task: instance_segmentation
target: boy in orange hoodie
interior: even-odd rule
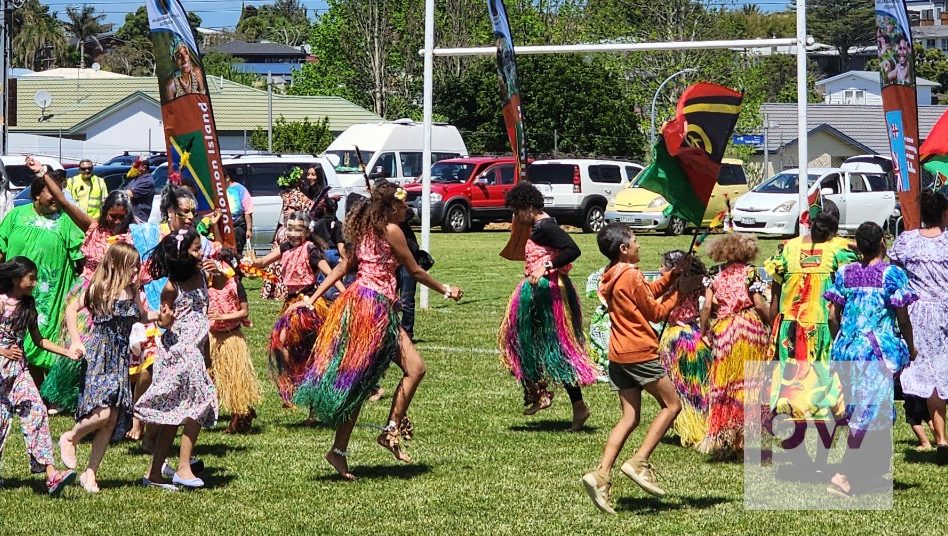
[[[612,468],[627,439],[639,423],[642,390],[646,391],[660,403],[661,410],[648,428],[645,439],[630,459],[621,465],[621,470],[647,492],[657,496],[664,496],[665,492],[658,485],[649,458],[661,438],[672,425],[682,406],[674,386],[666,374],[657,354],[659,339],[649,323],[662,321],[677,302],[678,290],[671,291],[683,268],[677,267],[651,283],[646,282],[641,271],[633,264],[639,261],[639,248],[633,233],[626,225],[615,223],[607,226],[599,232],[597,239],[600,251],[611,261],[600,283],[600,292],[608,304],[612,328],[609,345],[609,379],[618,390],[623,415],[611,432],[605,447],[599,467],[582,478],[588,494],[598,508],[607,513],[615,514],[609,499]]]

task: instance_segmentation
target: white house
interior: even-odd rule
[[[824,104],[869,105],[882,105],[880,75],[879,71],[850,71],[815,82],[817,87],[824,95]],[[922,78],[916,78],[917,101],[919,106],[928,106],[934,104],[932,92],[933,88],[939,88],[941,84]]]

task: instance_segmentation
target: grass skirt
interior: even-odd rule
[[[77,410],[79,395],[82,387],[85,364],[84,360],[74,360],[61,356],[57,356],[46,378],[40,388],[41,397],[49,405],[73,413]],[[62,327],[59,339],[63,346],[70,347],[71,340],[65,320],[65,309],[74,301],[79,299],[89,285],[89,281],[83,278],[67,293],[60,323]],[[77,325],[81,341],[86,344],[89,337],[93,321],[86,308],[79,311],[77,318]]]
[[[287,403],[291,402],[296,389],[303,380],[307,365],[320,329],[329,310],[327,302],[321,298],[314,303],[313,307],[298,307],[291,309],[291,306],[305,299],[308,295],[300,293],[286,300],[276,321],[269,342],[270,364],[270,373],[276,384],[282,400]],[[285,354],[278,350],[285,350]]]
[[[708,427],[708,434],[699,446],[699,450],[706,453],[726,453],[740,450],[743,436],[745,389],[745,366],[751,366],[747,371],[748,377],[752,377],[754,366],[762,363],[768,349],[769,333],[754,308],[750,308],[717,320],[711,325],[712,353],[713,358],[709,377],[710,389]]]
[[[519,382],[539,383],[543,381],[561,383],[568,385],[589,385],[596,381],[597,372],[588,355],[582,328],[581,310],[577,294],[568,276],[555,273],[541,279],[533,286],[525,278],[518,286],[511,297],[499,333],[499,346],[504,364]]]
[[[296,391],[294,402],[301,406],[309,407],[320,420],[335,427],[346,421],[373,391],[390,364],[399,354],[399,322],[394,303],[383,295],[354,283],[334,302],[328,313],[313,350],[303,382]]]
[[[260,403],[262,399],[246,340],[239,327],[230,331],[218,333],[211,331],[209,335],[212,366],[211,376],[217,389],[221,406],[231,414],[247,415],[252,407]]]
[[[712,358],[711,349],[701,340],[699,327],[697,321],[686,325],[670,324],[665,329],[658,350],[658,354],[667,373],[682,401],[682,410],[675,422],[675,428],[681,439],[682,445],[688,447],[696,445],[705,437],[708,427],[709,386],[708,382]]]

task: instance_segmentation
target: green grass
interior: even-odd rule
[[[410,450],[416,462],[402,466],[375,443],[376,429],[357,427],[350,449],[350,463],[361,481],[347,484],[336,479],[322,457],[331,444],[331,429],[302,427],[303,412],[282,409],[266,371],[265,344],[278,304],[261,302],[251,291],[254,327],[249,334],[258,376],[265,389],[266,403],[258,409],[257,432],[243,437],[222,434],[222,425],[201,434],[197,451],[207,464],[208,490],[173,494],[137,486],[149,459],[128,442],[110,447],[100,472],[101,493],[92,497],[74,485],[56,502],[46,497],[41,476],[29,476],[22,441],[15,424],[4,457],[5,489],[0,490],[0,534],[247,534],[414,533],[437,534],[685,534],[719,532],[746,534],[826,534],[831,533],[936,534],[948,502],[944,495],[945,471],[911,450],[910,431],[900,419],[896,427],[895,510],[879,512],[767,512],[743,510],[741,464],[712,462],[694,451],[679,447],[670,435],[653,456],[669,496],[661,500],[648,497],[617,471],[614,481],[619,516],[606,517],[593,508],[581,488],[579,477],[597,463],[605,438],[618,416],[616,397],[603,383],[584,390],[594,414],[585,433],[562,433],[570,416],[568,400],[560,389],[552,409],[529,418],[521,415],[521,390],[502,368],[494,351],[497,329],[508,297],[522,270],[522,264],[504,261],[497,255],[508,235],[500,231],[464,235],[433,234],[436,278],[465,288],[465,300],[454,305],[432,292],[432,308],[418,313],[416,335],[429,369],[410,411],[418,432]],[[603,264],[592,235],[574,235],[584,252],[574,268],[574,282],[581,288],[588,274]],[[642,268],[655,269],[660,251],[688,245],[688,238],[642,237]],[[380,424],[386,420],[389,398],[366,406],[361,423]],[[53,419],[54,439],[73,423],[67,416]],[[647,423],[658,406],[646,396],[643,422]],[[398,376],[394,367],[383,384],[390,393]],[[628,441],[634,447],[645,431],[639,428]],[[80,447],[80,464],[89,453],[87,444]],[[773,251],[775,242],[764,242],[765,254]],[[594,303],[585,299],[587,316]]]

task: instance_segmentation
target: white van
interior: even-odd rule
[[[377,178],[384,178],[403,185],[420,177],[422,173],[423,125],[408,119],[400,119],[395,121],[352,125],[331,143],[323,154],[332,162],[341,185],[343,198],[350,193],[364,193],[366,180],[360,167],[359,153],[366,168],[366,172]],[[432,136],[432,163],[445,159],[468,156],[467,149],[457,128],[449,125],[433,125]]]

